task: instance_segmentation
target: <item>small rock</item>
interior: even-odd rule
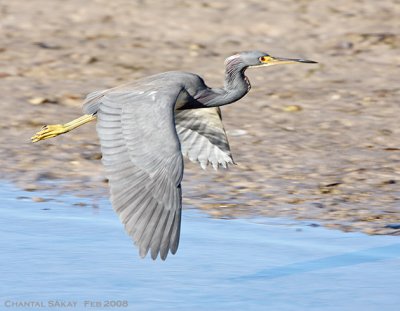
[[[326,194],[338,194],[342,192],[339,189],[335,188],[343,183],[339,182],[331,182],[333,183],[324,184],[319,186],[319,189],[321,193]]]
[[[236,129],[228,131],[228,134],[231,136],[242,136],[247,134],[247,131],[245,130],[239,129]]]
[[[41,197],[32,197],[32,201],[37,202],[43,202],[47,201],[47,200]]]
[[[84,152],[80,155],[85,159],[90,160],[100,160],[102,158],[102,154],[99,152],[94,152],[96,153],[90,152]]]
[[[353,42],[347,41],[342,41],[338,43],[336,47],[339,49],[352,49],[354,46]]]
[[[324,187],[333,187],[337,186],[341,184],[341,182],[335,182],[331,183],[324,185]]]
[[[301,106],[297,105],[290,105],[285,107],[284,106],[283,111],[288,112],[297,112],[303,110],[303,108]]]
[[[375,228],[365,228],[361,231],[364,233],[369,235],[373,235],[377,233],[377,229]]]
[[[28,100],[29,103],[33,105],[38,105],[47,103],[51,103],[54,104],[58,102],[56,99],[51,99],[43,97],[33,97]]]
[[[388,185],[392,184],[396,184],[398,182],[395,180],[391,179],[389,180],[383,181],[383,184]]]
[[[205,47],[204,45],[200,44],[192,43],[194,44],[191,44],[188,46],[189,50],[197,50],[204,49]]]
[[[400,229],[400,223],[394,223],[392,224],[388,224],[384,227],[386,228],[395,229]]]
[[[89,204],[87,204],[83,202],[77,202],[79,203],[74,203],[73,206],[75,206],[84,207],[88,205]]]
[[[23,190],[30,192],[33,192],[38,190],[38,186],[33,184],[32,185],[28,185],[24,186]]]
[[[400,148],[390,147],[386,148],[385,148],[382,150],[389,151],[400,151]]]
[[[282,129],[286,131],[292,132],[296,130],[294,127],[286,126],[288,127],[283,127]]]
[[[86,64],[91,64],[95,63],[99,61],[98,57],[94,56],[86,55],[88,56],[83,56],[82,58],[82,62]]]
[[[29,200],[30,198],[31,197],[23,196],[19,196],[15,198],[18,200]]]
[[[61,49],[61,46],[54,44],[43,42],[36,42],[33,44],[41,48],[46,49],[52,49],[54,50]]]

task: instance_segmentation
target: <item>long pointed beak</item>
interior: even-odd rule
[[[291,63],[318,63],[316,62],[311,60],[301,59],[282,58],[280,58],[282,57],[272,57],[272,59],[276,62],[281,64],[284,63],[286,64]]]
[[[309,60],[304,59],[300,59],[284,58],[280,57],[266,56],[267,57],[262,57],[260,60],[262,64],[269,65],[287,64],[300,63],[317,63],[317,62]]]

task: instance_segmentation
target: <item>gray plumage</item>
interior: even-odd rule
[[[109,181],[112,205],[143,258],[150,250],[153,260],[159,255],[164,260],[170,251],[173,255],[177,250],[179,243],[181,216],[181,181],[183,173],[183,155],[205,168],[209,163],[215,168],[226,167],[233,162],[227,137],[223,126],[219,107],[236,101],[244,96],[250,89],[250,84],[244,73],[249,66],[267,66],[266,59],[277,60],[262,52],[245,52],[229,57],[226,61],[225,83],[223,88],[209,88],[198,75],[182,72],[168,72],[152,76],[112,89],[94,92],[88,95],[83,107],[85,114],[97,114],[97,129],[103,155],[102,159]],[[302,60],[290,60],[300,62],[309,62]]]
[[[222,123],[221,112],[219,107],[213,108],[195,109],[175,111],[175,123],[176,129],[181,145],[181,153],[193,162],[199,162],[204,170],[209,163],[216,169],[220,166],[227,168],[228,164],[233,164],[233,161],[226,133]]]

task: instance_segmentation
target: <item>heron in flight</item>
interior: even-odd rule
[[[150,250],[152,259],[156,259],[158,255],[165,261],[169,251],[175,255],[179,243],[182,205],[181,184],[183,173],[183,155],[205,168],[210,163],[214,168],[225,167],[233,162],[227,137],[222,123],[220,106],[230,104],[240,99],[250,91],[250,84],[245,72],[246,68],[296,63],[317,63],[309,60],[274,57],[260,51],[251,51],[236,54],[227,58],[225,62],[226,69],[224,87],[220,88],[209,88],[200,76],[191,73],[174,71],[155,75],[121,86],[91,93],[86,98],[83,105],[85,115],[66,124],[48,125],[31,138],[33,142],[51,138],[70,131],[97,118],[97,132],[100,139],[102,158],[110,188],[112,206],[139,250],[140,257],[145,257]]]

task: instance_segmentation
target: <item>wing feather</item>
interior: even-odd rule
[[[172,90],[168,88],[168,92],[159,91],[151,94],[147,92],[138,93],[126,91],[112,92],[93,95],[91,100],[103,95],[97,112],[98,116],[97,130],[100,140],[103,156],[102,160],[105,167],[110,186],[112,205],[128,233],[139,248],[139,253],[143,258],[151,249],[151,258],[156,259],[158,255],[164,260],[167,256],[169,251],[174,254],[178,248],[179,242],[181,215],[181,191],[180,184],[183,172],[183,163],[180,145],[174,124],[174,105],[180,89]],[[89,104],[86,109],[92,109]]]
[[[234,163],[230,150],[229,143],[222,122],[220,108],[205,108],[201,109],[179,110],[175,111],[175,123],[180,142],[183,155],[187,157],[193,162],[199,162],[203,170],[209,162],[216,170],[220,164],[223,167]]]

